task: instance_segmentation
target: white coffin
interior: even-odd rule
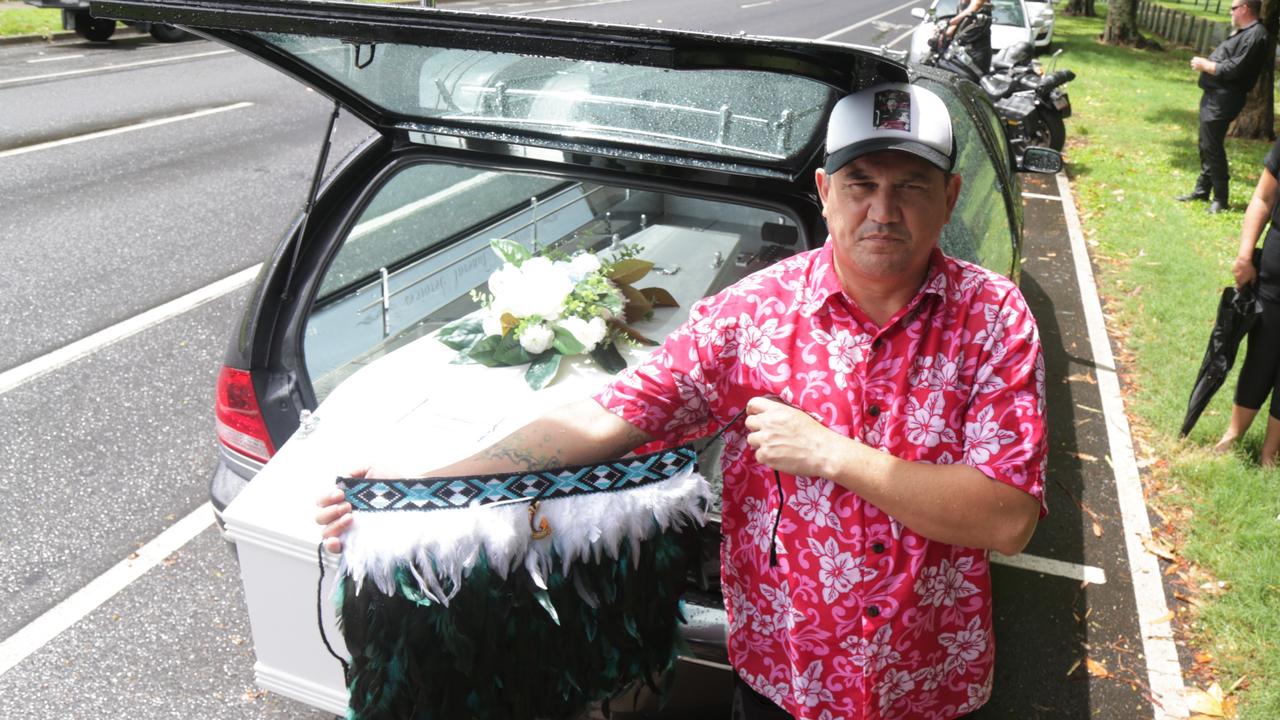
[[[316,499],[333,488],[334,478],[370,464],[407,475],[419,475],[476,452],[553,407],[591,395],[613,377],[583,357],[564,362],[555,383],[540,391],[531,391],[522,377],[526,367],[502,368],[451,364],[456,353],[428,335],[376,360],[338,386],[314,413],[314,427],[296,433],[224,512],[228,536],[236,544],[256,654],[255,677],[260,687],[336,714],[344,714],[348,702],[340,664],[324,647],[318,624],[317,599],[319,526],[315,525]],[[738,251],[739,235],[655,225],[628,238],[644,247],[643,257],[664,268],[680,268],[673,276],[652,272],[638,284],[643,287],[663,287],[674,295],[681,307],[656,309],[652,319],[635,326],[644,335],[660,340],[682,323],[692,303],[704,296],[719,272],[719,263],[732,261]],[[338,653],[347,654],[334,621],[330,597],[338,559],[327,554],[324,587],[321,593],[325,635]],[[630,366],[634,365],[652,350],[633,347],[622,350]]]

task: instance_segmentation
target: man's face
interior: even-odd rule
[[[960,190],[961,182],[958,175],[948,175],[925,160],[909,153],[889,150],[871,153],[856,159],[828,177],[820,168],[816,180],[829,231],[833,239],[836,264],[841,281],[847,286],[860,280],[901,280],[904,284],[921,282],[943,227],[949,220]]]

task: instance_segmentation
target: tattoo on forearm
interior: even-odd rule
[[[536,445],[526,444],[526,438],[519,436],[511,436],[480,453],[483,459],[512,464],[512,469],[544,470],[564,464],[561,460],[563,450],[553,444],[553,436],[545,433]]]

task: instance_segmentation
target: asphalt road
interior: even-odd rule
[[[0,48],[0,339],[0,533],[6,548],[0,583],[0,718],[307,718],[328,716],[252,686],[253,651],[235,563],[210,525],[143,575],[85,602],[139,548],[202,506],[215,451],[212,414],[213,383],[243,300],[246,275],[197,302],[184,297],[260,264],[301,207],[329,108],[326,99],[265,67],[202,40],[165,46],[140,36],[101,44],[76,41]],[[1103,571],[1106,582],[1087,584],[1069,574],[996,568],[999,658],[995,698],[979,717],[1151,717],[1134,602],[1108,465],[1098,392],[1059,207],[1051,200],[1029,199],[1024,289],[1038,316],[1049,354],[1053,442],[1049,494],[1050,511],[1027,554]],[[904,49],[913,2],[810,0],[738,1],[538,0],[507,3],[453,2],[448,7],[717,31],[820,38]],[[368,130],[349,120],[340,125],[335,158],[366,137]],[[1110,669],[1110,676],[1090,678],[1082,661],[1086,653]],[[38,632],[52,616],[69,618],[61,633]],[[156,319],[138,316],[175,301],[178,307]],[[124,323],[131,333],[112,342],[102,334]],[[83,353],[64,351],[76,342],[88,343]]]

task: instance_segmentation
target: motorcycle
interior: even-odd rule
[[[1020,158],[1026,147],[1047,147],[1059,152],[1064,148],[1066,132],[1064,121],[1071,113],[1070,100],[1063,86],[1076,77],[1070,69],[1054,70],[1060,50],[1054,55],[1048,71],[1034,58],[1034,46],[1029,42],[1021,42],[1003,49],[992,58],[991,70],[985,73],[962,44],[953,40],[963,32],[967,17],[953,35],[945,32],[953,16],[942,16],[937,19],[936,32],[929,42],[929,52],[920,62],[954,73],[979,85],[991,100],[1004,123],[1007,141],[1014,154]]]

